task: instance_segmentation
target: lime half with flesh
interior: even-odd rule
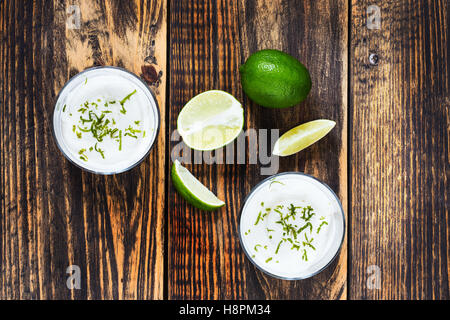
[[[177,121],[177,129],[186,145],[193,149],[203,151],[214,150],[220,148],[233,141],[241,133],[244,123],[244,112],[241,103],[229,93],[219,90],[211,90],[202,93],[191,99],[183,108],[179,114]]]

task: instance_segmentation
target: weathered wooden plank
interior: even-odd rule
[[[449,117],[450,99],[449,80],[450,74],[448,17],[450,8],[447,0],[432,1],[352,1],[351,56],[351,109],[353,128],[352,133],[351,164],[351,265],[349,279],[350,299],[448,299],[450,260],[448,177],[449,151]],[[381,29],[367,29],[366,24],[366,10],[369,5],[378,5],[381,10]],[[370,64],[369,57],[373,53],[379,57],[377,66]]]
[[[96,65],[113,65],[123,67],[144,77],[151,85],[158,99],[162,120],[165,117],[166,1],[3,1],[0,8],[2,37],[1,52],[1,173],[2,212],[0,226],[0,298],[45,299],[92,298],[163,298],[164,185],[165,145],[165,125],[162,121],[156,147],[142,164],[127,173],[105,177],[83,172],[66,161],[54,143],[51,131],[53,108],[58,91],[71,76],[88,67]],[[66,267],[77,264],[81,270],[81,290],[69,290],[66,285]],[[79,30],[74,19],[74,11],[67,11],[72,4],[81,15]]]
[[[282,133],[300,123],[319,118],[329,118],[337,121],[337,126],[330,136],[300,154],[280,160],[279,171],[303,171],[322,179],[338,193],[345,207],[347,203],[347,22],[348,8],[345,1],[170,1],[170,54],[169,133],[174,132],[179,111],[192,96],[209,89],[222,89],[236,96],[244,104],[246,121],[245,129],[280,129]],[[168,192],[168,297],[174,299],[250,298],[259,299],[326,299],[346,297],[347,251],[345,243],[338,259],[325,271],[309,280],[291,282],[272,279],[256,270],[244,256],[239,244],[238,235],[239,211],[245,196],[256,183],[265,177],[261,175],[261,164],[250,164],[248,153],[245,164],[198,164],[186,165],[197,177],[226,202],[226,208],[214,213],[201,212],[188,205],[170,185]],[[238,68],[252,52],[265,48],[274,48],[286,51],[298,58],[308,67],[312,76],[313,88],[306,102],[297,107],[286,110],[270,110],[255,105],[246,98],[241,90]],[[174,138],[170,144],[171,148],[178,148],[179,139]],[[229,149],[223,153],[229,155]]]

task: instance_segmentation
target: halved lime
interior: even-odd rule
[[[193,149],[205,151],[212,150],[220,148],[234,140],[242,130],[244,123],[244,112],[240,102],[230,94],[226,92],[218,90],[211,90],[202,93],[194,97],[184,106],[179,115],[177,121],[177,129],[187,146]]]
[[[225,203],[219,199],[207,188],[189,172],[186,168],[182,166],[178,160],[175,160],[172,166],[171,175],[173,183],[178,192],[182,195],[183,198],[191,204],[200,209],[210,211],[215,210],[225,205]]]
[[[300,151],[316,142],[325,136],[337,124],[333,121],[323,119],[319,119],[302,124],[286,132],[278,139],[274,146],[273,155],[286,156],[291,155]]]

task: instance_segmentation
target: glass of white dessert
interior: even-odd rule
[[[53,132],[57,145],[66,158],[78,167],[90,172],[100,174],[116,174],[129,170],[141,162],[148,154],[156,139],[160,123],[159,111],[157,101],[150,88],[139,77],[124,69],[110,66],[89,68],[71,78],[61,90],[57,98],[53,114]]]
[[[246,198],[242,208],[239,229],[239,233],[241,244],[246,255],[255,266],[267,274],[277,278],[288,280],[299,280],[308,278],[315,275],[327,267],[337,255],[342,245],[345,233],[345,215],[341,204],[335,193],[324,183],[309,175],[298,172],[285,172],[270,177],[257,184]]]

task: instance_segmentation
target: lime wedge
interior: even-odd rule
[[[172,167],[171,174],[172,180],[175,187],[185,200],[199,209],[211,211],[222,207],[225,203],[219,199],[208,189],[188,171],[185,167],[182,166],[178,160],[175,160]]]
[[[302,124],[286,132],[279,138],[275,144],[273,152],[274,155],[285,156],[294,154],[302,150],[316,142],[325,136],[337,124],[333,121],[323,119],[319,119]]]
[[[220,148],[234,140],[242,130],[244,123],[244,113],[240,102],[230,94],[226,92],[218,90],[210,90],[202,93],[194,97],[184,106],[179,115],[177,121],[177,129],[186,145],[193,149],[205,151],[212,150]]]

